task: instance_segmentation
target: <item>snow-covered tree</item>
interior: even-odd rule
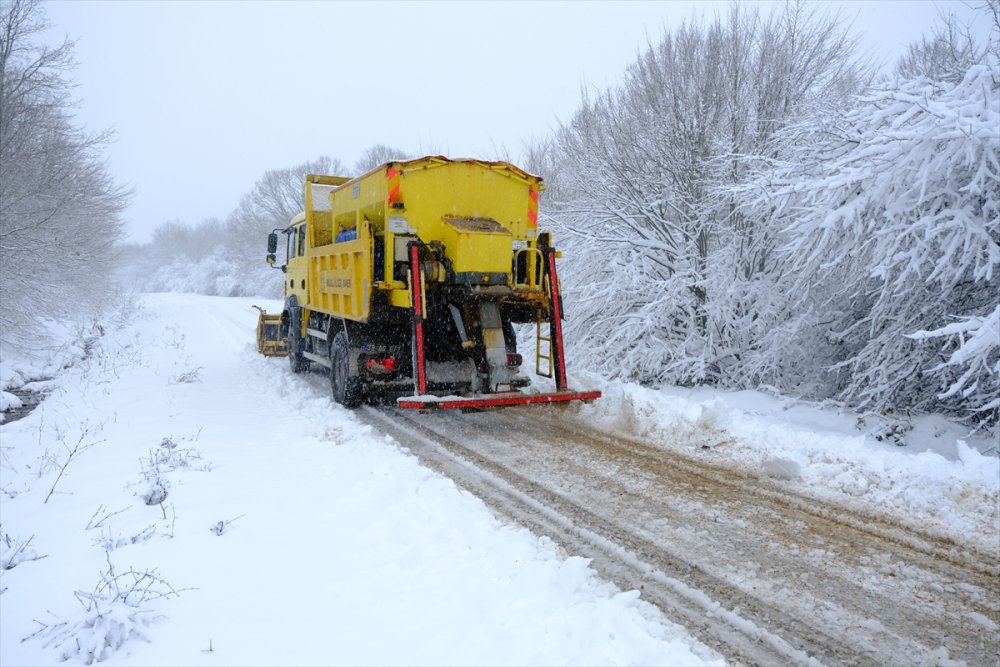
[[[361,175],[382,164],[390,161],[399,160],[404,160],[412,157],[409,153],[387,145],[381,144],[376,144],[365,150],[354,166],[353,175]]]
[[[707,23],[689,22],[668,33],[630,66],[619,88],[584,98],[582,108],[558,134],[551,163],[557,165],[557,189],[547,199],[552,221],[570,260],[565,263],[570,340],[589,341],[580,351],[594,365],[613,376],[633,377],[645,382],[761,382],[747,365],[746,355],[769,330],[763,313],[772,312],[780,302],[772,287],[777,267],[772,239],[753,217],[746,216],[720,187],[747,179],[747,155],[774,155],[776,132],[797,116],[822,108],[841,108],[866,79],[865,70],[853,60],[854,42],[837,18],[822,14],[819,5],[791,1],[765,17],[757,8],[733,3],[726,16]]]
[[[961,81],[971,66],[983,62],[989,47],[978,44],[971,25],[961,25],[954,14],[942,15],[938,25],[932,30],[930,35],[925,35],[909,45],[904,55],[900,57],[895,67],[896,75],[903,80],[925,77],[934,81],[956,83]],[[1000,6],[999,0],[990,0],[991,5]]]
[[[168,221],[155,229],[151,243],[127,248],[127,261],[121,275],[144,291],[183,291],[222,296],[280,296],[282,280],[264,261],[267,235],[274,229],[284,228],[292,217],[304,209],[304,183],[307,174],[343,175],[346,171],[339,160],[323,157],[291,167],[266,171],[242,198],[225,223],[215,219],[206,219],[193,226],[180,221]]]
[[[272,229],[285,227],[293,216],[304,209],[304,188],[305,178],[307,174],[346,175],[347,170],[340,160],[323,156],[317,159],[305,162],[291,167],[269,170],[262,175],[242,198],[228,219],[228,224],[235,237],[236,245],[241,251],[259,254],[267,235]]]
[[[231,261],[252,285],[276,285],[279,289],[281,280],[275,280],[272,272],[264,262],[267,235],[274,229],[285,228],[293,216],[304,210],[304,188],[305,178],[308,174],[347,175],[348,171],[339,160],[325,156],[290,167],[270,170],[263,174],[243,197],[228,218],[227,223],[231,237],[226,252]]]
[[[938,397],[944,400],[956,395],[970,401],[973,415],[981,418],[983,424],[996,423],[996,411],[1000,409],[1000,304],[986,317],[971,316],[933,331],[922,331],[910,334],[909,338],[920,339],[946,337],[947,341],[944,350],[953,350],[947,361],[929,370],[936,373],[952,366],[963,370],[962,374]]]
[[[794,129],[797,137],[812,136],[812,142],[800,141],[784,162],[745,190],[755,194],[756,213],[777,222],[788,242],[784,249],[791,272],[784,288],[797,297],[792,310],[809,316],[795,336],[812,338],[813,362],[827,364],[835,373],[835,388],[842,399],[881,410],[906,408],[941,409],[959,413],[974,411],[982,422],[996,423],[1000,372],[994,319],[1000,300],[1000,66],[977,63],[956,84],[920,78],[886,84],[861,97],[857,106],[842,119],[828,117]],[[935,335],[947,337],[943,347],[928,340]]]
[[[0,0],[0,241],[0,339],[9,344],[33,345],[39,318],[68,318],[92,308],[102,300],[114,267],[112,246],[122,233],[121,215],[129,194],[112,181],[100,154],[110,136],[107,132],[92,134],[77,127],[73,122],[70,73],[73,67],[73,44],[68,40],[53,48],[36,41],[49,24],[36,0]]]

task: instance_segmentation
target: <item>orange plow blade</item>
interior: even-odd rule
[[[260,313],[257,328],[257,342],[258,352],[265,356],[288,356],[287,342],[281,335],[281,314],[268,314],[260,307],[254,306]]]

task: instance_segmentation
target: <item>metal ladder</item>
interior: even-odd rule
[[[552,356],[553,348],[550,330],[546,332],[547,336],[542,334],[542,326],[543,322],[541,309],[536,309],[536,374],[543,377],[549,378],[553,378],[553,360]],[[550,295],[550,288],[549,279],[546,274],[543,280],[543,288],[546,295]],[[541,364],[544,359],[547,363],[547,371],[542,373]],[[545,352],[541,351],[545,343]],[[544,322],[548,325],[547,321]]]

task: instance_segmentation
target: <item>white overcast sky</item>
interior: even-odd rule
[[[515,159],[530,141],[546,136],[577,109],[582,87],[598,89],[613,85],[649,40],[696,14],[711,17],[726,10],[727,2],[476,2],[183,2],[54,0],[43,6],[53,26],[51,39],[76,38],[78,122],[89,130],[114,128],[117,137],[105,154],[115,179],[136,189],[126,217],[131,241],[148,242],[152,229],[169,219],[195,223],[210,217],[225,218],[263,173],[328,154],[351,167],[365,149],[381,142],[412,153]],[[875,57],[893,63],[908,43],[931,29],[941,8],[969,21],[976,14],[962,2],[918,0],[841,0],[827,5],[851,23]]]

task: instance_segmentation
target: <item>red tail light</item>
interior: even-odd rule
[[[522,363],[522,356],[519,354],[513,353],[515,354],[507,353],[507,366],[519,367]]]
[[[398,363],[396,359],[392,357],[382,357],[378,358],[374,357],[367,358],[366,366],[369,371],[376,372],[383,372],[390,373],[396,370],[398,366]]]

